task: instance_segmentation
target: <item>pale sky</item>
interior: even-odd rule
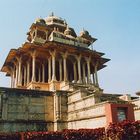
[[[7,55],[11,48],[16,48],[20,47],[22,43],[26,42],[26,33],[28,32],[29,28],[36,18],[40,17],[45,18],[52,12],[57,16],[61,17],[66,20],[69,25],[74,28],[77,34],[84,28],[89,31],[92,36],[98,39],[94,44],[93,47],[98,51],[104,52],[106,57],[111,59],[111,61],[107,63],[108,66],[99,72],[99,82],[100,86],[105,92],[112,93],[119,93],[134,94],[135,92],[140,90],[140,25],[140,0],[21,0],[1,0],[0,3],[0,44],[1,42],[0,51],[0,69],[5,61]],[[10,79],[6,77],[4,73],[0,72],[0,87],[8,87],[10,84]]]

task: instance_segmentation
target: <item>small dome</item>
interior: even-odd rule
[[[35,23],[37,23],[46,24],[45,20],[40,18],[39,18],[37,19],[36,19]]]
[[[66,21],[59,17],[55,16],[54,15],[53,13],[46,18],[46,23],[49,24],[55,23],[58,24],[66,25]]]
[[[140,96],[140,91],[138,91],[137,90],[136,95]]]
[[[67,26],[66,30],[64,32],[65,35],[71,35],[72,33],[71,29]]]
[[[83,29],[80,33],[80,36],[89,36],[89,32]]]

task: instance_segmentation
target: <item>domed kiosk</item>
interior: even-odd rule
[[[6,73],[6,76],[11,76],[11,88],[0,88],[0,131],[8,132],[15,131],[40,131],[70,129],[89,128],[106,127],[110,122],[114,122],[125,119],[134,120],[134,115],[133,106],[131,103],[132,98],[128,95],[124,96],[120,94],[115,95],[111,94],[105,94],[98,81],[98,71],[106,67],[106,63],[111,59],[104,58],[104,53],[96,51],[91,49],[91,46],[97,39],[91,36],[88,31],[83,29],[80,33],[80,35],[77,35],[74,29],[68,25],[65,20],[52,14],[45,19],[38,18],[31,26],[27,34],[27,41],[22,44],[18,49],[11,49],[2,67],[1,71]],[[121,115],[123,112],[123,118]]]

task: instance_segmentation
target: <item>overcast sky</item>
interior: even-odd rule
[[[84,29],[88,30],[90,34],[98,39],[93,45],[94,49],[105,53],[105,57],[111,59],[111,61],[107,63],[108,66],[99,72],[99,81],[100,87],[104,89],[105,92],[112,93],[119,93],[134,94],[135,92],[140,90],[140,0],[21,0],[1,0],[0,3],[0,53],[0,69],[5,61],[7,55],[11,48],[17,48],[21,46],[21,44],[25,42],[27,37],[26,34],[28,32],[30,25],[34,22],[36,18],[40,17],[45,18],[52,12],[57,16],[61,17],[66,20],[69,25],[74,28],[77,34],[84,28]],[[10,79],[6,77],[4,73],[0,72],[0,87],[6,87],[10,85]]]

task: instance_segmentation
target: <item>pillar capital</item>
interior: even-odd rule
[[[77,62],[75,61],[71,62],[74,64],[72,65],[76,65]]]
[[[50,55],[53,57],[55,57],[56,53],[56,50],[51,51],[50,49],[49,51]]]
[[[91,60],[91,56],[87,57],[85,57],[86,62],[90,62]]]
[[[82,56],[80,53],[79,55],[75,55],[75,57],[77,60],[78,61],[82,60],[81,59],[81,55]]]
[[[22,58],[22,56],[17,56],[15,57],[18,62],[21,62]]]
[[[15,68],[10,67],[8,68],[11,74],[13,73],[14,69]]]
[[[32,50],[30,53],[30,55],[33,57],[31,58],[36,57],[36,50]]]
[[[18,64],[18,59],[17,61],[13,61],[14,66],[17,66]]]
[[[61,53],[63,58],[67,58],[68,54],[67,50],[65,53]]]

